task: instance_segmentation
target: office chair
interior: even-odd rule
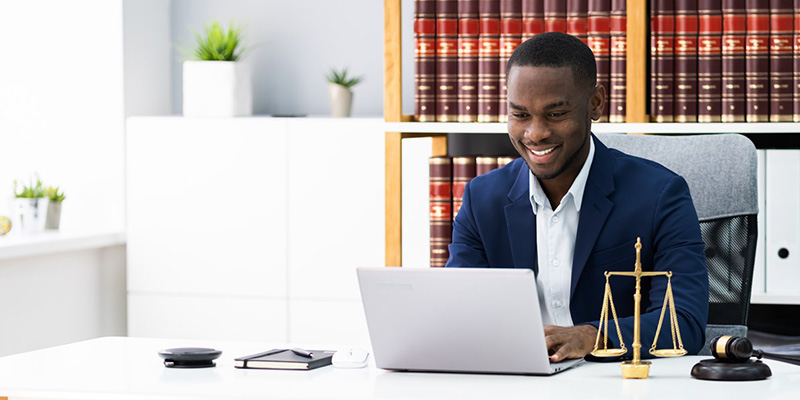
[[[744,337],[747,333],[747,321],[750,302],[757,236],[757,157],[755,147],[745,136],[734,134],[724,134],[684,136],[623,135],[607,133],[595,135],[609,148],[615,148],[625,153],[655,161],[684,177],[688,184],[700,223],[709,277],[709,313],[706,334],[706,343],[699,354],[710,355],[709,343],[714,337],[724,334]]]

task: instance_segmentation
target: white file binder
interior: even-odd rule
[[[766,225],[766,291],[770,294],[800,294],[800,150],[766,150],[766,208],[767,212]]]
[[[752,282],[752,295],[763,295],[766,290],[766,260],[765,243],[766,237],[766,218],[767,210],[765,206],[766,171],[765,167],[766,159],[766,150],[757,150],[757,179],[758,201],[757,229],[758,231],[754,270]]]

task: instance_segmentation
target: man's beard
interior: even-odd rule
[[[568,157],[564,163],[558,170],[551,174],[541,175],[531,171],[536,178],[540,180],[547,180],[556,178],[569,168],[576,160],[587,143],[591,136],[592,135],[586,135],[586,136],[580,147],[572,154]]]

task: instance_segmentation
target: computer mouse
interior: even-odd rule
[[[341,368],[362,368],[367,365],[368,361],[369,352],[363,349],[357,348],[349,348],[349,349],[337,351],[332,358],[332,363],[334,367]]]

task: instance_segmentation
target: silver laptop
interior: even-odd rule
[[[396,370],[523,374],[553,374],[575,365],[579,360],[550,363],[546,347],[534,274],[529,269],[417,268],[357,268],[361,295],[377,368]]]

